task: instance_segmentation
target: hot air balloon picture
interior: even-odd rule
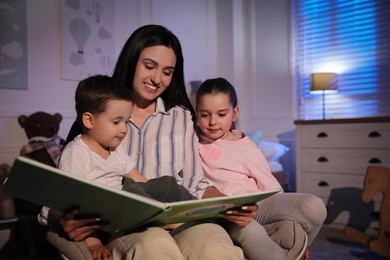
[[[99,62],[101,66],[104,70],[108,71],[113,67],[114,61],[111,57],[107,55],[103,55],[99,60]]]
[[[85,20],[78,18],[72,20],[69,24],[69,30],[71,34],[72,37],[77,45],[78,51],[77,49],[77,53],[82,54],[84,53],[84,46],[90,36],[91,32],[91,28]]]
[[[99,2],[101,1],[94,1],[91,8],[94,15],[97,23],[101,22],[100,21],[101,16],[103,11],[103,7],[101,3]]]
[[[28,87],[28,64],[27,31],[26,6],[26,0],[12,1],[0,1],[0,78],[0,88],[9,89],[21,89],[26,90]]]
[[[115,10],[114,1],[110,0],[60,0],[60,6],[61,28],[61,79],[74,80],[78,81],[90,75],[97,74],[109,75],[113,69],[115,53],[114,52],[115,27]]]

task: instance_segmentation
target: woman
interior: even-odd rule
[[[164,27],[157,25],[146,25],[136,30],[126,42],[118,59],[113,77],[128,87],[134,97],[134,107],[129,126],[129,132],[127,138],[122,143],[129,152],[130,156],[136,159],[136,168],[148,179],[168,175],[176,177],[177,181],[191,192],[195,197],[202,198],[216,196],[224,196],[218,190],[210,185],[204,176],[198,152],[198,140],[194,130],[193,121],[195,114],[186,93],[184,80],[183,61],[181,46],[176,36]],[[164,229],[155,227],[122,236],[113,240],[107,245],[112,251],[114,259],[243,259],[243,251],[234,245],[224,229],[213,223],[199,223],[181,231],[172,236]],[[60,222],[64,232],[72,241],[79,241],[99,229],[100,225],[87,225],[98,220],[94,219],[73,220],[77,212],[63,215]],[[246,211],[234,212],[226,218],[241,226],[246,226],[252,219],[257,207],[251,206]],[[68,246],[57,234],[49,233],[49,240],[65,254],[74,253],[67,250]],[[75,124],[71,130],[68,141],[79,133]]]

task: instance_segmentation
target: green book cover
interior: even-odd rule
[[[75,206],[80,207],[80,214],[93,215],[99,215],[105,221],[111,223],[104,230],[113,233],[120,230],[129,231],[144,225],[161,225],[173,223],[179,223],[202,219],[213,219],[219,217],[220,213],[233,208],[238,208],[243,205],[252,204],[280,191],[277,190],[255,193],[247,195],[223,197],[166,203],[161,202],[125,191],[112,189],[68,174],[58,169],[24,157],[17,157],[14,162],[9,176],[3,190],[8,194],[40,205],[44,205],[56,210],[63,211]]]

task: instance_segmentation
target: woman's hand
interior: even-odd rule
[[[222,217],[240,226],[240,227],[244,227],[250,223],[256,215],[257,210],[257,206],[255,205],[246,205],[248,206],[244,206],[237,210],[230,210],[226,212],[220,217]]]
[[[67,213],[63,215],[60,219],[60,223],[63,227],[63,231],[67,234],[68,238],[74,241],[81,241],[83,240],[102,227],[102,218],[93,218],[75,219],[75,216],[79,213],[77,209]]]

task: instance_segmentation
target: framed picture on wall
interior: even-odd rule
[[[115,1],[109,0],[60,0],[60,7],[61,31],[61,78],[65,80],[73,80],[78,81],[91,75],[100,74],[111,75],[115,61],[114,52],[114,5]]]
[[[24,90],[28,88],[28,72],[27,25],[26,0],[0,0],[0,78],[0,88],[13,89],[20,89]]]

